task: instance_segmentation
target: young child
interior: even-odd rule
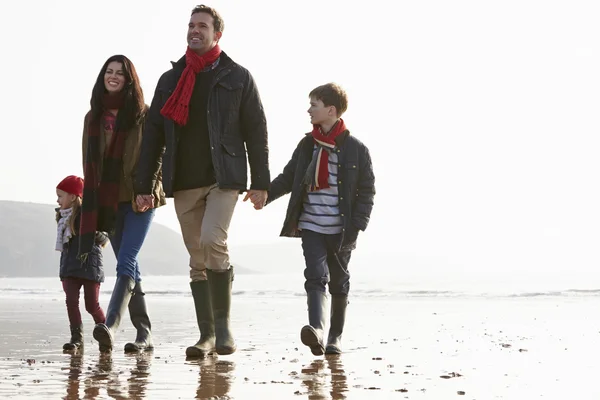
[[[96,323],[105,323],[105,315],[99,304],[100,283],[104,281],[104,275],[102,259],[102,249],[108,242],[108,237],[99,231],[96,235],[96,243],[86,261],[82,263],[78,258],[79,237],[77,233],[79,227],[81,208],[81,201],[83,190],[83,178],[71,175],[62,180],[56,187],[58,208],[56,209],[57,231],[56,250],[61,252],[59,274],[66,297],[66,302],[71,334],[71,340],[63,346],[63,350],[75,350],[83,346],[83,332],[82,321],[79,306],[80,289],[83,285],[86,310],[90,313]]]
[[[316,355],[341,353],[341,341],[348,301],[350,275],[348,269],[351,253],[355,247],[359,231],[367,229],[375,195],[374,176],[370,155],[366,146],[350,134],[341,117],[347,109],[347,95],[341,87],[332,82],[313,89],[309,94],[310,106],[308,110],[313,128],[300,142],[282,173],[273,180],[269,191],[267,203],[291,192],[285,220],[280,236],[301,237],[306,267],[304,273],[307,296],[309,324],[301,329],[301,341]],[[323,340],[327,302],[326,285],[332,297],[329,334],[325,345]]]

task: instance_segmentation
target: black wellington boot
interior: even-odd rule
[[[348,295],[332,295],[331,309],[330,326],[326,349],[325,350],[325,354],[342,354],[341,345],[341,339],[345,322],[346,311],[348,302]]]
[[[195,345],[191,346],[186,349],[186,356],[190,358],[203,358],[215,352],[215,325],[213,315],[213,311],[211,302],[210,289],[208,281],[195,281],[189,283],[194,301],[197,322],[200,332],[200,337],[198,341]]]
[[[305,325],[301,330],[301,339],[302,343],[310,348],[313,355],[323,355],[325,350],[323,342],[323,335],[325,323],[325,314],[327,303],[327,296],[325,292],[315,291],[309,291],[307,294],[307,298],[309,321],[309,325]]]
[[[213,311],[216,339],[216,352],[220,355],[228,355],[236,352],[236,345],[230,327],[230,317],[231,295],[233,276],[233,266],[227,270],[222,272],[217,272],[207,269],[208,281],[210,288],[211,299]]]
[[[142,289],[141,282],[137,282],[135,286],[128,306],[131,320],[137,331],[135,342],[126,344],[123,350],[127,353],[133,353],[146,350],[153,350],[153,345],[151,331],[151,323],[148,314],[145,299],[145,294]]]
[[[78,349],[83,347],[83,325],[77,326],[70,326],[71,337],[69,342],[63,345],[63,350],[69,351]]]
[[[117,278],[109,304],[105,323],[96,324],[93,332],[93,336],[99,343],[99,348],[101,352],[108,352],[113,350],[114,340],[115,333],[119,326],[123,315],[130,301],[131,295],[135,285],[134,280],[128,276],[121,276]]]

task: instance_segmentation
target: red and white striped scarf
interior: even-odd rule
[[[346,131],[346,127],[344,121],[340,118],[328,133],[324,134],[320,126],[314,124],[312,134],[315,144],[319,147],[311,162],[305,176],[305,182],[308,187],[308,191],[315,191],[331,187],[328,182],[329,174],[329,153],[335,148],[336,144],[335,139],[341,134]]]

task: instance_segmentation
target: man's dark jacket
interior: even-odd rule
[[[218,186],[223,189],[246,190],[248,178],[247,168],[248,160],[250,165],[251,181],[250,189],[267,190],[270,182],[266,120],[261,100],[253,78],[247,70],[230,59],[223,51],[215,72],[208,99],[207,116],[213,166]],[[163,186],[167,197],[173,197],[173,192],[178,141],[178,136],[181,128],[171,120],[162,116],[160,112],[164,105],[175,89],[178,81],[185,67],[185,56],[173,64],[173,68],[162,75],[158,82],[146,121],[135,183],[136,194],[151,194],[153,181],[162,165]]]
[[[370,154],[367,147],[360,141],[346,131],[336,138],[336,151],[338,155],[338,190],[339,208],[343,222],[343,235],[341,248],[354,249],[359,230],[363,231],[367,228],[374,202],[375,190],[375,179]],[[314,139],[310,133],[300,141],[291,158],[281,174],[274,179],[269,189],[267,204],[286,194],[291,193],[281,236],[298,237],[299,233],[297,226],[302,209],[306,186],[303,181],[314,151]]]

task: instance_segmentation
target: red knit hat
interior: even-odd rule
[[[62,190],[67,193],[75,195],[81,198],[83,195],[84,180],[78,176],[70,175],[65,178],[58,184],[56,188]]]

